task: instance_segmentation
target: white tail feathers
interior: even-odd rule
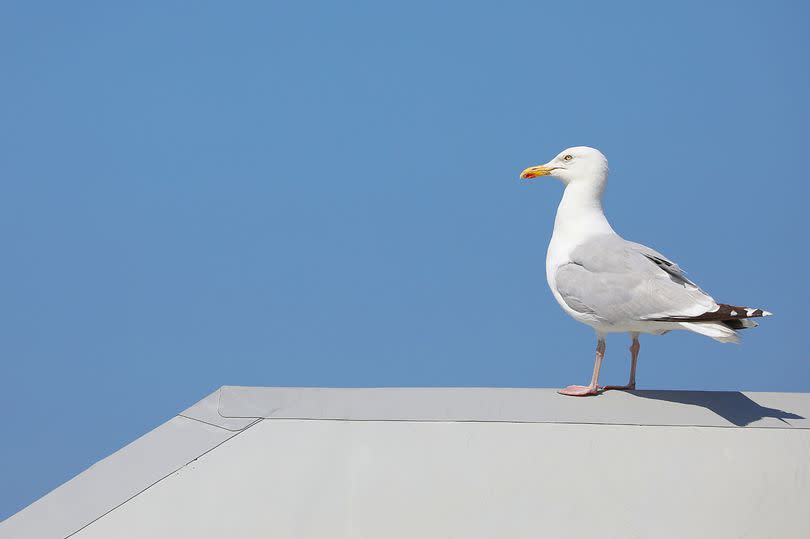
[[[740,343],[740,338],[736,331],[719,322],[679,322],[680,326],[686,329],[712,338],[718,341],[728,343]]]

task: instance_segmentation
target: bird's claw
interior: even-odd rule
[[[611,390],[632,391],[636,389],[636,388],[635,384],[630,385],[629,383],[628,385],[620,386],[605,386],[601,389],[604,391]]]
[[[573,385],[562,389],[558,390],[558,393],[568,396],[594,396],[599,394],[605,389],[598,386],[583,386]]]

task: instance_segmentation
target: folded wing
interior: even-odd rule
[[[578,312],[590,314],[604,322],[613,324],[631,321],[647,321],[669,319],[686,320],[719,310],[718,304],[686,276],[679,266],[661,254],[643,245],[627,241],[616,235],[602,235],[591,239],[574,249],[569,263],[558,268],[555,281],[558,292],[569,307]]]

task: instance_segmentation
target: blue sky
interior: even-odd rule
[[[572,145],[592,145],[606,153],[612,166],[605,210],[618,232],[671,256],[720,301],[766,308],[776,313],[735,347],[686,333],[642,338],[639,387],[720,390],[810,391],[810,363],[804,337],[808,301],[807,168],[810,79],[805,3],[641,3],[513,2],[293,3],[245,2],[5,3],[0,7],[0,238],[3,249],[0,321],[0,396],[6,435],[0,447],[0,518],[6,517],[224,384],[327,386],[561,386],[589,381],[595,343],[592,331],[565,316],[547,290],[543,260],[562,186],[553,181],[519,182],[518,173]],[[609,337],[602,383],[624,383],[628,367],[627,336]]]

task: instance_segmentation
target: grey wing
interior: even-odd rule
[[[556,288],[567,305],[577,312],[590,314],[607,323],[648,320],[670,317],[692,317],[718,308],[716,302],[692,282],[675,263],[650,248],[611,235],[596,237],[575,248],[571,255],[571,261],[557,269],[555,278]]]
[[[683,270],[677,264],[658,252],[646,246],[618,238],[628,246],[628,248],[641,254],[646,258],[657,266],[662,270],[672,276],[676,282],[682,282],[697,287],[697,285],[688,278]]]

